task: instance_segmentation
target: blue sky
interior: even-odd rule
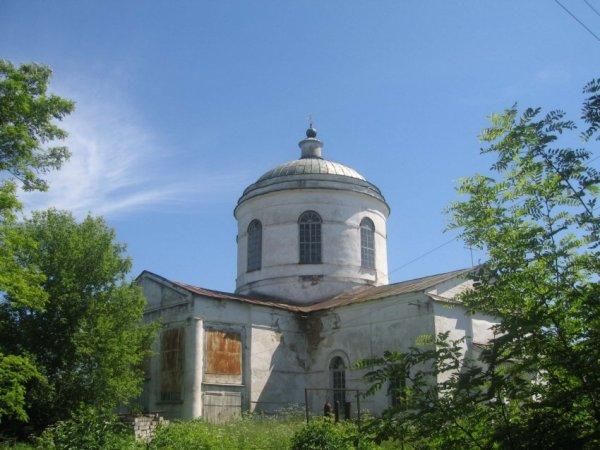
[[[64,125],[70,132],[71,161],[59,172],[50,176],[51,191],[24,197],[28,209],[55,206],[73,211],[79,218],[89,213],[104,215],[134,259],[134,276],[144,268],[174,279],[222,290],[235,289],[236,228],[232,210],[243,189],[271,167],[298,156],[297,142],[302,136],[310,113],[325,144],[324,156],[355,168],[381,188],[393,210],[388,224],[389,266],[392,282],[471,265],[470,252],[459,242],[451,243],[409,265],[405,264],[455,236],[444,231],[448,221],[442,210],[457,197],[454,188],[459,178],[486,169],[489,161],[479,155],[478,133],[486,125],[489,114],[513,105],[559,107],[578,118],[583,84],[599,74],[600,44],[551,0],[473,1],[206,1],[5,1],[0,2],[0,56],[16,63],[32,61],[48,64],[54,69],[52,91],[76,100],[77,109]],[[600,35],[600,18],[581,0],[561,0],[576,15]],[[600,9],[600,0],[589,0]]]

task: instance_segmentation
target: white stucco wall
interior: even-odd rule
[[[461,345],[464,356],[472,357],[474,349],[472,344],[486,344],[494,338],[494,332],[493,328],[497,321],[494,317],[477,312],[470,314],[463,305],[452,300],[459,294],[472,287],[472,282],[456,278],[445,282],[428,291],[432,296],[435,325],[435,334],[449,332],[448,340],[455,340],[464,339]],[[440,380],[444,379],[446,375],[442,374]]]
[[[310,365],[307,376],[307,387],[330,387],[329,364],[334,355],[343,355],[351,367],[358,360],[382,355],[385,350],[405,351],[416,342],[418,336],[433,333],[433,325],[432,304],[423,293],[414,293],[337,308],[315,315],[311,320],[320,322],[322,326],[318,345],[310,347]],[[361,400],[362,409],[378,414],[389,405],[389,400],[384,389],[375,395]],[[346,373],[347,387],[364,391],[368,386],[363,379],[365,371],[349,367]],[[322,410],[322,397],[321,404],[310,404],[311,408],[316,412]]]
[[[258,410],[272,412],[292,404],[299,404],[303,402],[306,360],[305,339],[294,313],[282,310],[233,301],[223,301],[196,295],[180,289],[163,279],[144,274],[138,281],[148,301],[145,321],[161,321],[162,330],[179,327],[185,328],[185,350],[182,401],[171,402],[160,400],[160,334],[153,345],[154,356],[150,362],[150,376],[145,384],[142,398],[144,410],[161,411],[167,418],[190,418],[203,416],[203,394],[226,391],[241,393],[243,410]],[[220,382],[204,374],[204,334],[206,329],[228,330],[240,333],[242,337],[242,376],[240,382]],[[172,298],[179,298],[173,303]]]
[[[160,361],[159,348],[155,342],[156,355],[151,362],[151,375],[145,386],[144,407],[152,411],[163,411],[166,417],[192,418],[203,415],[203,393],[236,392],[241,393],[243,410],[273,412],[291,405],[304,405],[304,388],[331,388],[329,364],[333,356],[341,356],[347,365],[346,388],[365,390],[367,386],[363,379],[365,371],[352,369],[352,365],[358,360],[381,355],[387,350],[405,351],[416,343],[419,337],[449,330],[453,339],[466,336],[465,351],[473,342],[485,344],[491,337],[492,318],[480,314],[468,315],[462,305],[433,300],[432,295],[455,293],[469,286],[467,281],[457,279],[442,283],[427,292],[409,293],[383,299],[343,306],[319,312],[302,313],[230,300],[219,300],[196,295],[180,289],[159,277],[144,275],[138,280],[149,302],[146,320],[161,320],[164,328],[183,326],[186,332],[184,380],[184,390],[181,403],[160,402]],[[204,347],[203,337],[206,329],[233,330],[241,334],[243,354],[242,376],[238,383],[221,383],[210,381],[203,375]],[[374,396],[361,400],[362,409],[378,414],[390,404],[384,388]],[[309,396],[309,406],[313,414],[320,414],[328,395],[311,392]],[[348,398],[356,409],[355,400]]]
[[[238,221],[238,234],[237,239],[238,251],[236,291],[243,294],[260,294],[282,299],[296,304],[307,304],[333,296],[359,285],[369,284],[380,285],[388,283],[386,218],[389,213],[387,205],[374,197],[349,190],[317,189],[275,191],[251,198],[240,204],[236,210],[236,217]],[[299,264],[299,231],[298,218],[304,211],[314,210],[322,217],[322,264]],[[254,218],[262,222],[262,270],[247,272],[247,227]],[[375,270],[361,268],[360,221],[366,217],[370,218],[375,224]]]

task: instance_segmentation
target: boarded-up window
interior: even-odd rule
[[[206,330],[206,366],[205,373],[212,375],[236,376],[236,378],[242,374],[241,366],[242,364],[242,357],[241,334],[232,331]]]
[[[181,401],[182,397],[182,387],[184,367],[184,328],[167,329],[162,333],[161,348],[161,386],[160,395],[161,401]]]

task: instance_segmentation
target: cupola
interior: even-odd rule
[[[306,132],[306,138],[299,142],[301,153],[299,159],[281,164],[263,174],[258,180],[245,189],[234,211],[238,224],[238,275],[236,281],[236,293],[267,296],[283,302],[295,304],[310,304],[326,299],[358,286],[388,284],[386,221],[390,210],[380,190],[352,168],[323,158],[323,142],[317,138],[317,131],[311,124]]]

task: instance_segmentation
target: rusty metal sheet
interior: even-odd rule
[[[181,396],[184,364],[184,328],[175,328],[166,330],[162,333],[161,346],[161,379],[160,388],[162,401],[176,401],[181,400]]]
[[[207,330],[206,335],[206,369],[204,373],[216,375],[241,375],[242,348],[241,345],[241,334],[229,331]]]

